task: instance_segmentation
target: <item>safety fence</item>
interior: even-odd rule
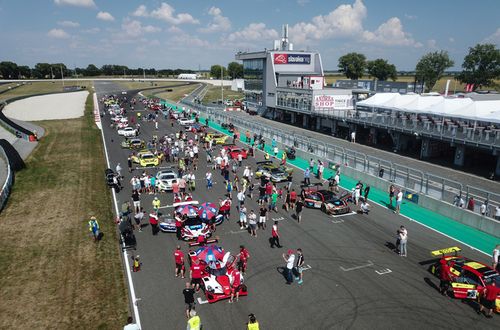
[[[181,102],[189,107],[205,113],[209,119],[219,124],[230,123],[239,128],[240,132],[249,131],[255,134],[262,135],[268,145],[273,139],[285,146],[293,146],[297,149],[308,153],[312,157],[320,159],[330,167],[347,166],[374,177],[387,182],[387,186],[394,184],[414,194],[422,194],[449,204],[457,204],[462,198],[467,203],[471,197],[477,201],[474,206],[474,212],[479,212],[481,203],[486,203],[486,216],[495,217],[495,206],[500,206],[500,193],[488,191],[474,186],[468,185],[430,173],[425,173],[420,170],[403,165],[380,158],[344,148],[309,137],[300,132],[296,132],[291,129],[286,131],[264,123],[253,121],[248,118],[237,116],[229,112],[224,112],[219,108],[209,107],[184,100]]]
[[[8,157],[2,146],[0,144],[0,156],[4,161],[6,163],[7,169],[7,175],[5,181],[2,186],[0,193],[0,212],[4,207],[8,199],[14,180],[14,172],[12,171]]]

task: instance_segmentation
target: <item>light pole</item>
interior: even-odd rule
[[[221,94],[222,104],[224,108],[225,111],[224,93],[223,92],[223,67],[221,64]]]

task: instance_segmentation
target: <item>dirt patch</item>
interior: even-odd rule
[[[100,132],[92,126],[91,95],[87,102],[86,115],[78,119],[39,122],[46,130],[46,135],[27,162],[27,168],[17,174],[13,191],[7,206],[0,216],[0,230],[4,238],[0,242],[0,328],[19,329],[116,329],[122,327],[128,313],[127,294],[111,210],[110,192],[105,184],[103,173],[105,164]],[[96,215],[105,235],[103,241],[97,244],[91,240],[87,226],[88,217]]]

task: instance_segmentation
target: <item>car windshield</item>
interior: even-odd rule
[[[497,287],[500,287],[500,274],[497,273],[493,271],[489,274],[484,276],[484,281],[486,285],[488,285],[492,284],[493,281]]]
[[[148,160],[150,159],[154,159],[155,157],[154,155],[150,154],[144,154],[143,156],[142,154],[142,159]]]
[[[160,180],[167,180],[174,179],[177,177],[173,174],[163,174],[160,176]]]
[[[327,203],[332,204],[336,206],[340,206],[343,205],[341,201],[335,198],[331,198],[333,199],[329,199],[328,198]]]
[[[279,175],[284,174],[281,170],[276,168],[273,168],[270,170],[272,174],[275,174]]]

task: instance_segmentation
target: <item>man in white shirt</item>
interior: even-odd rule
[[[247,178],[247,180],[249,180],[250,174],[250,170],[248,166],[246,166],[243,173],[243,177]]]
[[[206,175],[207,184],[207,188],[208,190],[212,188],[212,174],[211,172],[207,172]]]
[[[398,232],[399,232],[400,248],[400,256],[405,257],[407,257],[407,244],[408,234],[406,228],[403,226],[401,226]]]
[[[394,212],[394,213],[399,214],[400,212],[400,208],[402,201],[403,197],[403,193],[402,190],[399,190],[399,191],[396,198],[396,208]]]
[[[245,199],[245,195],[243,191],[241,190],[240,190],[237,195],[237,200],[238,198],[239,204],[240,206],[244,204]]]
[[[284,270],[285,272],[285,276],[287,280],[286,284],[288,284],[289,285],[293,283],[293,277],[292,270],[294,266],[295,260],[295,256],[293,252],[293,250],[288,250],[288,254],[283,254],[283,258],[286,262],[286,266]]]
[[[497,244],[494,250],[493,249],[492,259],[493,257],[492,267],[498,271],[500,272],[500,244]]]
[[[335,191],[338,192],[339,192],[339,190],[340,176],[338,172],[337,172],[334,178],[335,184]]]
[[[487,207],[486,203],[484,202],[483,202],[480,207],[480,213],[483,217],[484,216],[486,215]]]
[[[495,220],[500,220],[500,206],[496,206],[495,209]]]

